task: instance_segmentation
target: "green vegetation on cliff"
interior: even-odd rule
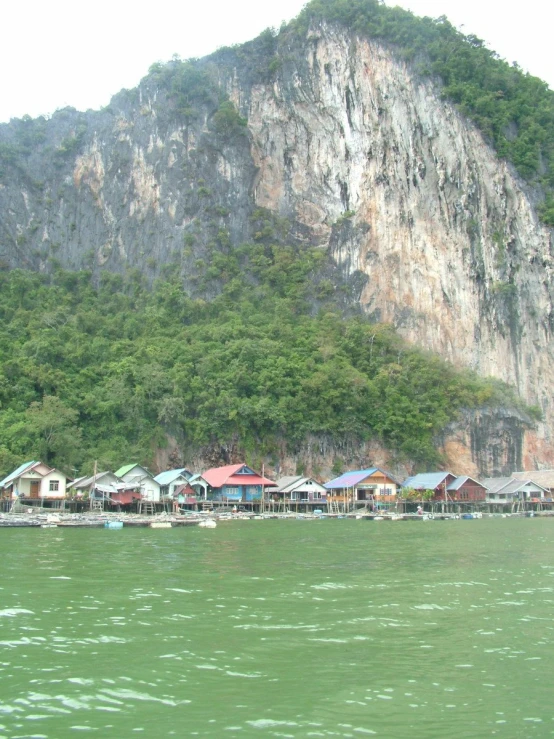
[[[466,36],[455,29],[444,16],[435,19],[418,17],[399,7],[387,7],[379,0],[311,0],[290,28],[304,36],[311,22],[326,21],[340,24],[362,35],[396,45],[405,59],[411,61],[422,75],[441,79],[444,96],[457,104],[460,110],[478,126],[502,158],[510,160],[524,179],[542,186],[547,195],[540,209],[541,218],[549,225],[554,226],[554,93],[544,81],[523,72],[517,65],[510,65],[485,46],[482,40],[472,35]]]
[[[407,346],[390,327],[372,324],[361,317],[345,318],[322,300],[316,313],[312,293],[332,295],[333,289],[324,279],[314,288],[314,277],[325,259],[321,252],[259,242],[234,248],[229,245],[207,268],[203,279],[219,283],[222,293],[211,302],[186,297],[177,278],[169,277],[148,290],[137,271],[123,278],[105,272],[96,288],[87,272],[72,273],[59,270],[48,276],[20,270],[0,273],[0,473],[28,458],[40,458],[47,463],[88,472],[96,458],[101,467],[115,467],[131,459],[151,464],[156,447],[165,445],[168,433],[184,447],[235,442],[249,453],[271,454],[283,440],[293,445],[312,433],[323,433],[335,438],[379,438],[402,456],[428,465],[438,462],[433,437],[464,408],[514,402],[508,390],[500,384],[457,371],[439,359]]]

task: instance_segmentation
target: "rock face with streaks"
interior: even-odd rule
[[[489,474],[553,464],[554,307],[552,230],[539,223],[532,193],[505,162],[500,161],[480,133],[443,99],[436,85],[419,77],[391,49],[330,26],[319,25],[302,41],[276,40],[274,50],[281,63],[270,70],[259,43],[217,53],[199,64],[215,89],[227,96],[247,125],[220,125],[217,97],[197,103],[195,117],[180,116],[170,89],[150,74],[136,90],[119,93],[108,108],[98,112],[59,111],[48,122],[19,121],[0,127],[0,258],[6,265],[46,270],[59,263],[66,268],[121,272],[136,267],[152,279],[165,268],[180,270],[185,290],[195,292],[199,261],[206,261],[223,231],[234,244],[252,238],[252,214],[261,207],[289,220],[288,238],[325,249],[340,276],[357,286],[357,301],[373,319],[394,324],[407,340],[438,353],[448,360],[512,383],[528,404],[539,406],[545,421],[533,427],[515,412],[469,414],[439,442],[452,466]],[[15,165],[6,154],[16,150],[27,135],[26,150]]]

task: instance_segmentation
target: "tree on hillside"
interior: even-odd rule
[[[37,456],[46,464],[53,465],[54,463],[70,467],[79,460],[81,452],[81,429],[77,427],[78,415],[77,411],[66,406],[58,397],[45,395],[42,401],[31,403],[25,414],[26,426],[27,433],[34,439]]]

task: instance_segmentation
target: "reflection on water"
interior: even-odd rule
[[[0,551],[3,565],[0,591],[0,738],[62,739],[82,732],[117,738],[134,736],[289,737],[483,737],[543,737],[554,732],[554,712],[549,702],[553,656],[554,565],[550,564],[554,521],[543,519],[384,523],[361,521],[250,521],[225,523],[214,530],[190,528],[167,530],[1,530]]]

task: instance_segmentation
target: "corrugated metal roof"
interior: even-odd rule
[[[121,467],[114,473],[117,477],[121,478],[136,466],[138,466],[137,463],[132,463],[134,464],[129,464]]]
[[[220,487],[225,484],[225,483],[229,477],[245,466],[244,464],[237,464],[233,465],[229,465],[210,469],[201,474],[211,487]]]
[[[509,477],[502,477],[498,478],[484,478],[483,483],[488,489],[489,493],[493,494],[501,492],[510,482],[513,479]]]
[[[274,485],[274,482],[264,477],[263,478],[252,470],[243,463],[231,465],[209,469],[201,475],[208,483],[211,487],[218,488],[228,485],[253,485],[257,484],[270,485]],[[244,468],[248,470],[243,473],[239,472]]]
[[[120,478],[127,474],[136,467],[145,472],[149,477],[153,476],[144,467],[137,463],[126,465],[118,469],[114,474]]]
[[[284,476],[280,478],[276,481],[276,485],[277,489],[283,489],[291,485],[297,481],[308,479],[296,474],[295,476]]]
[[[22,474],[25,470],[39,463],[35,461],[30,461],[32,462],[27,462],[21,465],[14,471],[0,482],[0,487],[3,487],[11,482]]]
[[[513,478],[521,480],[523,479],[532,481],[539,485],[549,489],[554,489],[554,470],[548,469],[550,470],[524,471],[513,472]]]
[[[178,477],[183,476],[186,480],[189,477],[184,473],[189,471],[185,468],[178,469],[170,470],[159,473],[155,478],[153,479],[161,485],[168,485],[175,481]]]
[[[353,487],[360,483],[364,479],[378,471],[378,468],[370,468],[365,470],[361,470],[351,471],[344,473],[340,476],[324,484],[324,487],[329,490],[332,489],[344,489]]]
[[[67,485],[67,489],[73,488],[77,486],[79,483],[88,478],[85,476],[82,476],[75,478],[72,482]]]
[[[501,493],[515,493],[520,491],[524,489],[531,481],[527,480],[523,481],[524,480],[519,480],[511,479],[509,483],[502,489]],[[534,485],[534,483],[530,483]]]
[[[441,484],[452,473],[446,472],[433,472],[429,473],[421,473],[406,479],[401,485],[406,488],[411,488],[415,490],[433,490]]]
[[[104,476],[108,475],[112,475],[116,476],[115,473],[111,473],[110,471],[104,471],[91,476],[85,478],[81,478],[73,483],[70,487],[77,488],[85,488],[91,485],[96,482],[99,482]]]
[[[471,481],[483,487],[487,487],[480,482],[468,476],[459,476],[451,483],[447,487],[447,491],[458,491],[467,481]]]
[[[496,494],[500,493],[505,494],[512,494],[524,489],[526,485],[531,484],[545,492],[549,492],[539,484],[529,479],[516,479],[512,478],[486,478],[483,482],[489,489],[489,494]]]
[[[312,478],[300,476],[284,476],[277,481],[274,489],[271,489],[270,492],[280,492],[282,493],[291,492],[305,487],[306,491],[312,491],[325,492],[325,488],[319,483]]]

